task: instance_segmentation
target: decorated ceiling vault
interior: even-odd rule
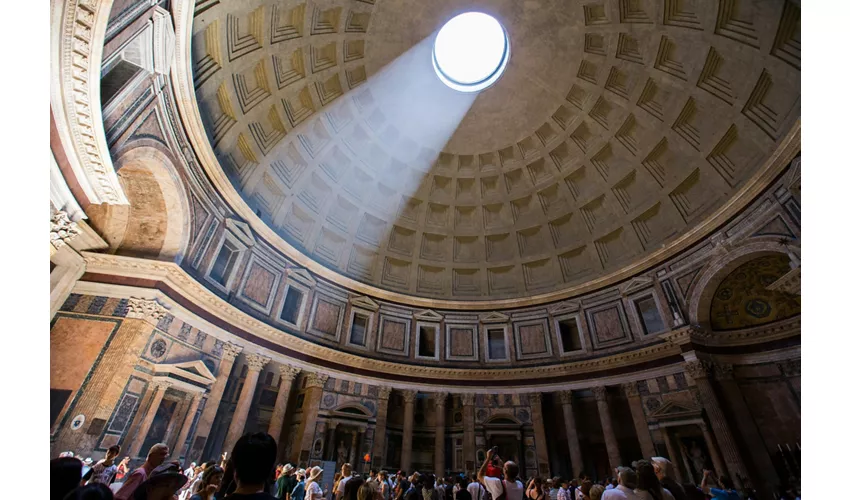
[[[127,444],[136,458],[148,444],[165,439],[180,458],[202,458],[228,449],[245,428],[281,435],[281,457],[300,462],[373,457],[375,462],[434,470],[474,468],[489,443],[513,450],[528,474],[603,469],[652,452],[700,445],[718,466],[758,484],[779,484],[774,448],[798,441],[799,418],[800,300],[800,5],[795,0],[485,1],[469,6],[453,1],[299,0],[73,0],[51,2],[51,437],[54,447],[101,450],[113,443]],[[433,71],[430,48],[439,26],[473,7],[500,20],[511,44],[507,69],[491,88],[465,96],[445,86]],[[697,474],[683,452],[677,460],[681,477]],[[746,452],[730,444],[739,429],[749,434]],[[728,420],[718,408],[738,408]]]

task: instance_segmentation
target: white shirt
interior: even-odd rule
[[[613,500],[617,499],[636,500],[639,498],[634,491],[622,485],[618,485],[617,487],[604,491],[601,498],[603,500]]]
[[[480,483],[474,482],[470,482],[467,487],[467,491],[471,494],[472,500],[483,500],[484,496],[484,490]]]
[[[306,490],[304,500],[318,500],[322,498],[323,494],[321,488],[317,482],[313,480],[309,485]]]
[[[635,489],[634,493],[637,499],[642,500],[653,500],[652,495],[648,491]],[[670,491],[665,488],[662,488],[662,494],[663,500],[676,500],[673,496]]]
[[[344,494],[345,488],[345,483],[353,477],[352,475],[341,478],[338,484],[335,493],[340,494]]]
[[[498,478],[488,477],[484,476],[484,486],[491,495],[493,500],[497,500],[502,493],[502,480]],[[517,480],[513,482],[505,481],[505,485],[507,489],[507,500],[523,500],[523,485],[521,481]]]
[[[609,490],[614,488],[614,485],[609,483],[605,486],[605,490]]]

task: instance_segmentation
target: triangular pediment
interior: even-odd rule
[[[375,311],[380,307],[375,301],[370,298],[366,296],[360,296],[349,299],[352,306],[364,309],[371,311]]]
[[[565,301],[557,304],[548,311],[552,314],[568,313],[577,312],[580,308],[580,304],[576,302],[569,301]]]
[[[509,321],[509,316],[499,312],[493,312],[485,313],[480,315],[480,321],[483,323],[501,323]]]
[[[288,277],[293,279],[303,284],[311,287],[317,284],[317,282],[307,270],[302,268],[293,268],[288,271]]]
[[[687,404],[675,401],[668,401],[654,411],[648,416],[652,419],[661,420],[671,420],[692,418],[697,417],[701,414],[701,410],[697,408]]]
[[[249,247],[253,246],[256,242],[256,241],[249,226],[245,223],[228,217],[225,222],[226,228],[244,244]]]
[[[197,387],[205,387],[210,385],[216,381],[216,378],[206,365],[200,360],[187,361],[170,364],[158,364],[153,367],[153,373],[155,377],[159,377],[178,380],[182,383]]]
[[[414,318],[418,320],[431,321],[441,321],[444,317],[434,311],[429,309],[429,310],[422,311],[418,313],[414,314]]]
[[[648,287],[653,284],[652,278],[648,277],[635,277],[624,285],[622,289],[622,294],[628,294]]]

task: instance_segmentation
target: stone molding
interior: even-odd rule
[[[152,299],[134,298],[128,299],[128,307],[127,318],[142,319],[155,326],[168,312],[158,301]]]
[[[675,345],[696,344],[707,346],[737,346],[774,341],[799,335],[801,331],[801,317],[794,317],[774,323],[739,330],[715,332],[707,331],[696,325],[689,325],[670,332],[661,334],[660,337]]]
[[[222,351],[221,360],[234,361],[242,351],[243,347],[230,342],[225,342],[222,347]]]
[[[591,389],[595,398],[597,402],[607,402],[607,388],[604,386],[596,386]]]
[[[402,392],[401,390],[402,397],[406,405],[407,404],[411,404],[415,402],[417,395],[417,391],[415,390],[403,390]]]
[[[80,234],[79,228],[76,222],[72,221],[68,213],[63,210],[57,210],[51,203],[50,232],[50,241],[53,246],[58,249],[66,245],[75,237]]]
[[[306,388],[323,388],[325,383],[329,379],[328,375],[314,372],[310,372],[306,374]]]
[[[127,205],[128,201],[118,180],[107,145],[101,110],[100,87],[103,46],[112,0],[69,0],[64,2],[51,2],[51,31],[55,50],[51,52],[51,65],[54,75],[51,79],[51,109],[61,145],[52,146],[63,148],[76,181],[91,204],[105,204]]]
[[[154,379],[150,382],[152,387],[155,387],[164,391],[173,386],[174,386],[174,382],[169,380],[161,379]]]
[[[282,363],[279,364],[280,370],[280,375],[281,379],[290,382],[294,380],[301,371],[302,369],[295,367]]]
[[[260,372],[271,359],[270,357],[260,354],[254,353],[250,353],[246,355],[246,359],[249,371],[255,371]]]
[[[768,286],[767,285],[767,290],[776,291],[794,295],[801,295],[801,267],[796,267]]]

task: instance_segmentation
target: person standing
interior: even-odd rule
[[[617,486],[611,489],[605,491],[602,495],[602,500],[637,500],[637,497],[633,490],[637,485],[637,474],[631,468],[625,467],[618,467],[617,472]]]
[[[319,483],[321,479],[323,471],[320,467],[316,466],[311,469],[309,478],[305,484],[305,495],[304,500],[321,500],[323,496],[323,493]]]
[[[283,467],[281,474],[276,483],[277,487],[275,496],[279,499],[284,500],[290,500],[292,492],[294,489],[297,482],[294,474],[295,470],[293,466],[287,463]]]
[[[723,500],[740,500],[740,497],[736,490],[732,489],[732,483],[730,479],[724,476],[717,478],[711,470],[704,470],[700,488],[704,494],[708,494],[713,498],[717,498]],[[708,481],[710,478],[714,478],[716,484],[721,488],[712,488],[708,485]]]
[[[303,469],[299,469],[295,474],[296,480],[296,484],[292,491],[291,496],[291,500],[303,500],[305,495],[305,485],[306,471]]]
[[[654,468],[650,462],[646,460],[639,460],[637,463],[637,484],[634,492],[639,500],[675,500],[671,492],[662,486],[655,473]]]
[[[345,484],[351,479],[352,475],[352,467],[350,463],[344,463],[342,466],[340,471],[341,475],[339,481],[335,485],[333,493],[336,500],[341,500],[344,496],[345,488]]]
[[[213,463],[214,464],[205,466],[197,493],[191,496],[189,500],[214,500],[214,495],[219,490],[224,473],[223,468]]]
[[[114,445],[107,449],[105,458],[97,462],[92,468],[91,478],[88,484],[103,484],[108,486],[114,481],[119,467],[114,463],[115,458],[120,454],[120,446]]]
[[[115,495],[115,500],[131,500],[135,491],[143,482],[145,482],[152,471],[163,463],[169,454],[169,449],[167,445],[163,443],[159,443],[152,446],[149,451],[146,460],[142,465],[127,476],[125,482]]]
[[[662,457],[652,457],[651,460],[656,476],[663,487],[670,491],[676,500],[687,500],[688,496],[683,486],[674,480],[671,473],[673,464],[666,458]]]
[[[487,476],[488,472],[493,473],[492,469],[492,460],[496,456],[495,450],[491,448],[487,453],[485,460],[478,472],[477,476],[494,500],[522,500],[523,496],[523,483],[517,479],[519,472],[519,467],[512,461],[508,461],[504,463],[500,472],[504,475],[504,479]]]
[[[277,445],[274,439],[267,433],[250,433],[242,436],[233,447],[230,460],[233,468],[236,486],[235,490],[224,498],[228,500],[275,500],[274,496],[265,491],[267,481],[271,480],[274,469],[277,452]]]

